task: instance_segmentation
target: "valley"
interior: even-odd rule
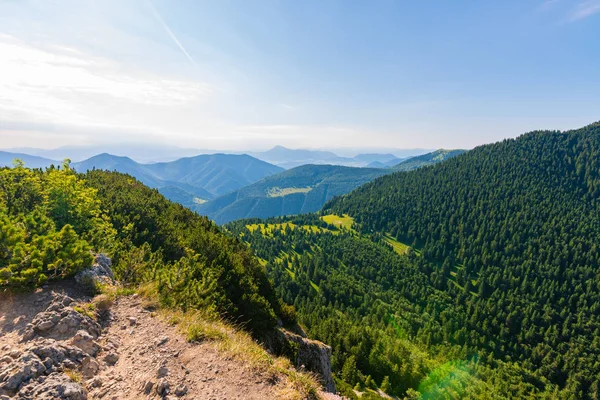
[[[599,389],[599,371],[597,275],[598,263],[600,164],[600,125],[596,124],[568,132],[532,132],[515,139],[478,147],[470,151],[438,151],[401,162],[392,168],[362,168],[326,165],[305,165],[286,170],[247,156],[213,155],[155,164],[140,164],[128,158],[103,155],[50,172],[29,172],[21,164],[3,173],[57,182],[60,173],[69,179],[85,179],[88,196],[99,196],[101,211],[110,217],[111,225],[100,225],[119,234],[99,247],[118,249],[115,271],[123,285],[134,287],[154,282],[154,296],[163,307],[206,310],[247,320],[249,331],[256,336],[278,319],[285,325],[298,323],[310,337],[331,346],[331,366],[337,391],[349,399],[384,398],[388,394],[413,398],[592,398]],[[45,273],[23,270],[21,264],[11,264],[3,271],[4,285],[33,285],[46,279]],[[72,220],[75,231],[84,233],[94,229],[85,218]],[[7,197],[8,217],[4,223],[11,224],[10,210],[20,206],[15,197]],[[221,257],[217,271],[198,269],[201,265],[214,265],[210,257]],[[233,270],[244,264],[248,271],[224,274],[223,267]],[[231,246],[231,256],[217,256],[225,246]],[[169,202],[164,195],[186,207]],[[223,225],[222,232],[211,220]],[[75,176],[75,170],[89,172]]]

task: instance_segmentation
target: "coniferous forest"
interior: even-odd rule
[[[600,360],[600,270],[600,124],[596,123],[581,129],[567,132],[532,132],[518,138],[480,147],[439,165],[384,177],[326,205],[331,212],[352,214],[360,231],[378,237],[387,233],[397,240],[419,250],[426,263],[423,269],[433,287],[451,294],[458,288],[467,296],[454,296],[455,304],[462,303],[466,310],[466,342],[483,350],[494,359],[516,362],[577,398],[594,398],[599,394]]]
[[[451,397],[531,397],[593,399],[600,395],[600,251],[600,123],[568,132],[531,132],[518,138],[482,146],[438,165],[383,177],[327,204],[321,215],[355,219],[351,229],[340,228],[314,216],[258,221],[239,221],[227,227],[248,242],[265,264],[281,297],[297,309],[299,319],[315,337],[333,345],[335,370],[348,387],[385,386],[391,394],[408,395],[414,390],[435,399],[442,392]]]

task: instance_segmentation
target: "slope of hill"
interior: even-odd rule
[[[46,158],[20,153],[14,153],[10,152],[0,151],[0,167],[6,167],[4,166],[13,167],[13,162],[17,159],[22,160],[26,167],[31,168],[45,168],[53,164],[57,165],[61,163]]]
[[[158,188],[165,185],[162,179],[161,179],[146,168],[146,166],[138,163],[128,157],[111,155],[111,154],[104,153],[92,157],[86,160],[72,164],[72,167],[79,172],[87,172],[95,169],[98,170],[115,171],[133,176],[141,182],[150,187],[154,188]]]
[[[263,178],[283,171],[281,168],[247,155],[213,154],[180,159],[172,162],[151,164],[145,165],[149,170],[164,180],[184,183],[203,188],[216,195],[221,195],[258,181]]]
[[[441,162],[459,155],[465,153],[467,150],[452,150],[440,149],[433,152],[411,158],[410,158],[392,166],[393,171],[409,171],[417,169],[428,165],[432,165]]]
[[[94,169],[99,170],[115,171],[131,175],[149,187],[156,188],[169,199],[189,207],[196,205],[228,192],[250,184],[266,176],[282,171],[283,169],[245,155],[226,155],[222,154],[206,155],[181,159],[169,163],[147,164],[140,164],[127,157],[121,157],[108,154],[101,154],[81,162],[73,164],[73,168],[80,172],[86,172]]]
[[[373,243],[372,238],[355,232],[351,217],[309,214],[286,218],[241,220],[226,225],[227,229],[248,243],[262,260],[277,291],[287,304],[294,304],[299,320],[311,336],[330,344],[333,349],[332,364],[339,390],[350,399],[368,399],[390,398],[376,394],[378,388],[404,399],[473,398],[488,399],[556,397],[557,387],[523,369],[515,362],[489,358],[476,346],[466,345],[466,339],[476,334],[466,331],[467,318],[466,295],[454,287],[447,291],[433,287],[424,268],[423,259],[419,254],[385,236]]]
[[[251,185],[212,200],[195,208],[199,213],[207,215],[220,225],[237,219],[255,217],[264,218],[268,217],[313,212],[317,211],[329,200],[334,197],[348,192],[365,183],[390,172],[385,170],[325,165],[304,165],[263,179]]]
[[[480,349],[480,358],[493,365],[495,359],[515,361],[543,381],[556,385],[563,391],[558,397],[594,398],[600,394],[600,343],[597,336],[600,331],[600,248],[600,122],[581,129],[565,132],[532,132],[517,138],[479,147],[444,163],[410,172],[385,176],[329,203],[324,208],[339,214],[344,213],[354,217],[360,231],[382,238],[386,235],[395,242],[419,252],[424,261],[423,270],[436,288],[456,294],[456,303],[466,303],[466,325],[455,331],[461,342]]]

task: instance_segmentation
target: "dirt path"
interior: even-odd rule
[[[115,365],[106,367],[97,377],[103,381],[102,387],[90,391],[90,398],[138,399],[151,393],[156,393],[158,385],[168,382],[170,393],[185,399],[257,399],[276,398],[276,384],[266,376],[262,376],[241,363],[224,357],[217,352],[210,343],[202,344],[191,344],[186,342],[176,328],[170,326],[140,307],[140,301],[135,298],[120,298],[112,307],[113,319],[104,336],[105,346],[114,347],[119,358]]]
[[[81,311],[82,306],[93,299],[78,292],[74,281],[64,281],[27,294],[0,294],[0,399],[67,399],[71,400],[102,399],[285,399],[298,398],[291,393],[288,378],[256,370],[247,363],[218,351],[212,342],[198,344],[188,343],[178,330],[142,307],[137,296],[119,297],[98,323]],[[336,398],[324,393],[323,398]]]

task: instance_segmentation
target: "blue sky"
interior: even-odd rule
[[[412,148],[468,148],[537,129],[566,129],[579,127],[600,119],[600,0],[438,1],[341,1],[323,0],[313,1],[87,0],[0,0],[0,147],[55,147],[63,145],[145,141],[190,147],[239,150],[267,148],[277,144],[308,148],[369,147]]]

